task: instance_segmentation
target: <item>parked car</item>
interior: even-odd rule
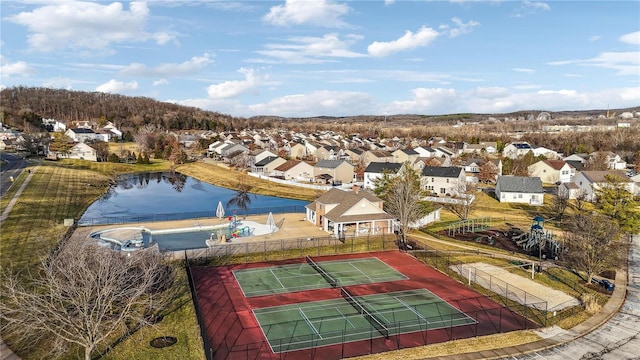
[[[604,279],[600,281],[601,286],[602,286],[608,291],[613,291],[615,287],[615,284],[606,279]]]

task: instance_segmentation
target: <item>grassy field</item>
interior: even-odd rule
[[[2,226],[0,234],[0,265],[4,268],[11,267],[15,270],[32,270],[59,241],[68,228],[62,222],[67,218],[79,218],[88,206],[105,192],[115,175],[130,172],[153,171],[164,171],[169,169],[169,164],[165,162],[156,162],[150,165],[136,165],[105,163],[96,163],[85,161],[64,160],[56,162],[42,162]],[[112,349],[106,359],[205,359],[199,331],[189,291],[177,302],[176,308],[154,327],[141,329]],[[162,335],[178,337],[178,344],[164,349],[155,349],[148,345],[152,338]],[[3,209],[27,175],[23,174],[16,180],[16,184],[1,201]],[[37,354],[19,354],[25,359],[37,359]],[[186,280],[183,273],[180,282],[186,287]]]
[[[289,198],[308,201],[312,201],[325,191],[322,191],[275,183],[250,176],[242,172],[213,164],[200,162],[179,165],[175,170],[184,174],[205,182],[235,190],[238,189],[239,184],[246,184],[249,188],[249,192],[263,195]]]

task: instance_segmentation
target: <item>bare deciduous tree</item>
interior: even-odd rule
[[[590,215],[582,214],[574,217],[568,224],[568,229],[565,233],[565,252],[564,257],[568,264],[577,270],[585,272],[587,276],[586,282],[590,283],[594,275],[596,275],[610,267],[618,266],[621,259],[621,251],[623,246],[620,240],[620,233],[619,228],[615,222],[605,216],[599,215]]]
[[[384,200],[384,208],[388,213],[397,217],[400,225],[400,242],[402,247],[406,246],[406,235],[409,228],[409,224],[422,218],[428,214],[432,207],[432,203],[422,200],[426,193],[421,188],[419,173],[411,167],[409,163],[405,163],[399,171],[397,175],[386,174],[382,177],[374,180],[375,192],[380,198]]]
[[[445,203],[445,208],[453,213],[461,219],[466,220],[475,206],[474,204],[475,194],[477,188],[475,184],[466,183],[463,179],[463,181],[457,181],[452,190],[454,194],[453,199],[457,202],[449,203]]]
[[[60,356],[74,346],[84,348],[84,359],[89,360],[96,349],[108,340],[123,335],[140,326],[153,323],[172,300],[174,270],[155,249],[141,250],[134,253],[116,252],[106,248],[79,241],[68,241],[54,254],[43,261],[37,275],[12,273],[6,268],[2,270],[0,313],[3,337],[18,351],[31,349],[35,347],[42,348],[43,341],[50,347],[50,356]]]

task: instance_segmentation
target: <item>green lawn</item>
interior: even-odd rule
[[[73,160],[64,160],[55,162],[44,161],[33,175],[30,182],[16,203],[9,216],[3,224],[0,234],[0,264],[3,268],[12,267],[14,271],[35,269],[42,258],[57,244],[68,229],[62,222],[67,218],[79,218],[88,206],[105,192],[115,175],[130,172],[165,171],[169,169],[169,162],[155,162],[150,165],[144,165],[101,163]],[[175,308],[153,327],[141,329],[113,347],[105,358],[112,359],[205,359],[203,348],[190,294],[187,290],[175,304]],[[168,348],[156,349],[149,346],[149,341],[158,336],[174,336],[178,338],[178,343]],[[0,203],[4,209],[26,175],[24,173]],[[187,287],[184,271],[180,268],[178,286]],[[32,354],[18,354],[26,360],[39,358],[35,349]]]

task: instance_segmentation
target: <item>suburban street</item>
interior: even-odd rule
[[[4,153],[0,153],[0,159],[7,162],[2,167],[0,173],[0,197],[4,195],[8,190],[12,184],[11,177],[15,179],[19,176],[22,171],[27,167],[29,163],[22,158],[12,154]]]
[[[512,359],[531,360],[535,359],[556,360],[574,359],[589,360],[623,360],[640,359],[640,235],[635,235],[632,242],[628,266],[628,288],[626,300],[620,311],[602,326],[589,334],[570,342],[559,346],[521,356],[508,357]],[[558,329],[560,334],[562,330]]]

